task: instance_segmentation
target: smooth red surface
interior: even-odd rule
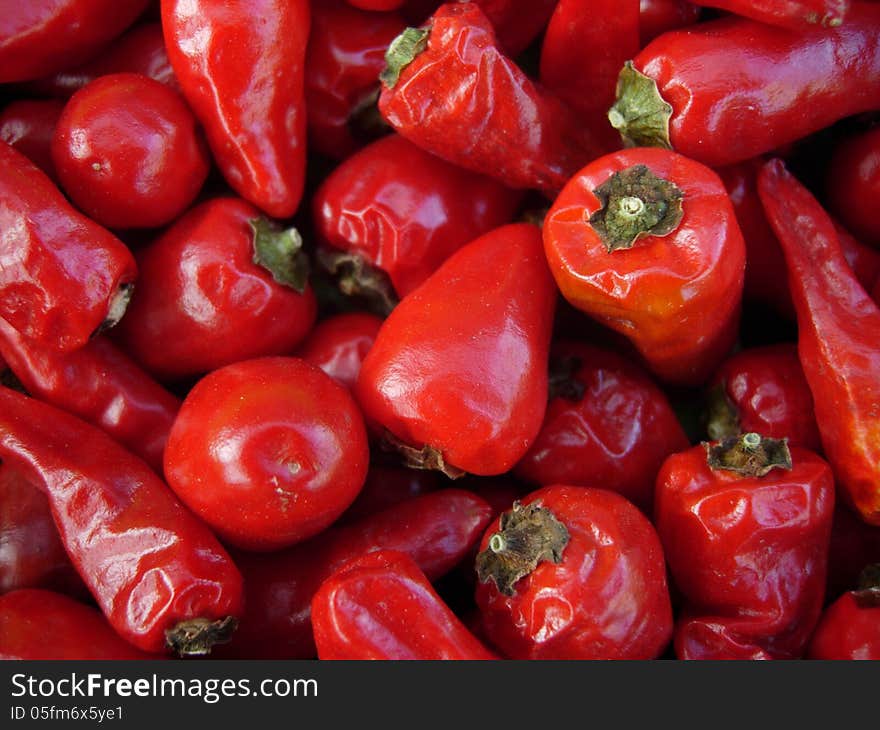
[[[499,658],[481,644],[436,593],[427,578],[412,558],[403,553],[385,550],[369,553],[347,564],[322,583],[311,603],[312,623],[319,660],[488,660]]]
[[[108,231],[73,208],[50,179],[23,155],[0,141],[0,231],[0,259],[5,263],[0,270],[0,316],[23,335],[53,349],[68,351],[82,347],[107,318],[112,300],[123,286],[137,279],[137,267],[133,256],[126,246]]]
[[[880,223],[874,203],[880,196],[880,126],[844,139],[836,146],[832,153],[825,182],[829,207],[849,230],[864,242],[880,249]]]
[[[297,211],[304,188],[306,145],[306,116],[304,100],[304,69],[310,21],[309,0],[255,0],[245,3],[230,3],[225,0],[161,0],[162,22],[168,56],[176,77],[191,108],[204,127],[215,161],[232,189],[274,218],[288,218]]]
[[[851,4],[849,0],[691,0],[695,5],[716,8],[761,22],[797,31],[813,26],[833,27],[845,22]]]
[[[574,306],[630,339],[655,374],[666,383],[697,385],[704,381],[734,345],[741,303],[745,263],[745,245],[728,196],[716,172],[675,152],[656,148],[632,148],[598,158],[580,171],[557,197],[545,219],[543,230],[544,247],[552,273],[564,297]],[[683,193],[681,221],[673,232],[665,236],[645,236],[630,247],[609,252],[588,219],[602,204],[593,191],[617,172],[639,164],[646,165],[653,174],[676,185]]]
[[[51,155],[51,143],[56,125],[64,106],[64,102],[50,99],[18,99],[5,106],[0,114],[0,139],[23,154],[53,180],[57,181],[54,165]]]
[[[56,127],[52,145],[52,156],[62,187],[79,209],[101,224],[114,229],[159,227],[168,224],[189,208],[207,178],[211,163],[209,152],[195,118],[181,96],[164,84],[139,74],[119,73],[99,77],[74,93],[66,105]]]
[[[525,505],[538,502],[564,524],[570,536],[559,565],[546,560],[514,585],[514,596],[502,595],[492,581],[477,584],[476,600],[482,614],[483,627],[491,642],[512,659],[586,660],[647,659],[659,657],[671,639],[673,618],[661,543],[651,523],[633,504],[610,490],[552,484],[529,494],[520,501]],[[483,551],[500,524],[498,518],[489,525],[479,546]]]
[[[646,45],[655,38],[665,32],[692,25],[698,21],[700,13],[700,8],[688,0],[640,0],[639,27],[640,48]]]
[[[421,284],[454,252],[484,233],[511,221],[522,198],[521,192],[512,190],[489,177],[461,168],[423,150],[403,137],[395,134],[373,142],[337,166],[320,185],[312,200],[313,217],[319,238],[334,248],[362,257],[364,261],[388,273],[397,295],[404,296]]]
[[[5,388],[0,388],[0,455],[46,493],[62,542],[73,564],[117,634],[147,652],[165,652],[165,632],[182,621],[196,618],[219,619],[240,614],[242,607],[241,574],[209,529],[193,516],[145,463],[125,450],[103,432],[58,409]]]
[[[750,477],[708,467],[704,445],[668,457],[657,477],[654,523],[661,538],[673,583],[682,595],[683,605],[677,619],[674,643],[678,659],[793,659],[801,657],[822,610],[835,491],[830,467],[823,459],[802,448],[791,446],[792,470],[774,469],[762,477]]]
[[[768,217],[782,246],[788,266],[788,277],[798,320],[798,353],[812,395],[824,452],[833,468],[839,495],[857,510],[865,521],[880,525],[880,412],[877,407],[880,397],[880,347],[874,335],[880,328],[880,309],[865,291],[847,263],[832,222],[816,200],[785,168],[780,160],[766,163],[759,178],[759,192]]]
[[[193,207],[151,243],[137,251],[141,282],[116,333],[129,353],[160,380],[201,374],[234,362],[255,357],[288,354],[303,340],[314,324],[317,307],[314,292],[308,285],[302,294],[275,281],[269,271],[254,262],[253,231],[248,223],[260,217],[259,210],[245,201],[232,197],[213,199]]]
[[[583,397],[571,400],[563,396],[551,397],[540,433],[527,453],[514,468],[515,475],[539,485],[562,484],[587,487],[594,486],[619,492],[650,516],[652,512],[655,476],[661,464],[672,453],[686,449],[690,444],[664,392],[636,365],[613,351],[575,342],[556,342],[551,349],[551,358],[578,358],[572,380],[584,387]]]
[[[318,367],[348,388],[352,388],[356,382],[362,362],[373,343],[383,320],[378,316],[365,312],[348,312],[331,316],[318,323],[298,349],[297,356]]]
[[[379,423],[400,440],[416,449],[428,445],[440,451],[446,463],[470,473],[486,476],[507,472],[522,456],[537,436],[546,409],[548,352],[556,294],[541,248],[540,228],[532,224],[522,223],[499,227],[468,244],[446,261],[424,284],[402,300],[385,321],[363,363],[354,393],[367,419]]]
[[[397,550],[411,556],[430,581],[436,580],[461,563],[476,543],[492,516],[490,506],[477,495],[460,489],[442,489],[401,503],[349,525],[332,527],[309,541],[289,549],[265,555],[236,553],[235,558],[245,577],[246,612],[231,642],[216,649],[217,657],[277,659],[310,658],[316,656],[310,616],[310,602],[321,583],[346,563],[360,555],[381,549]]]
[[[367,436],[362,417],[347,389],[315,366],[295,357],[278,357],[241,361],[210,372],[188,392],[169,436],[164,455],[164,472],[169,485],[186,505],[228,543],[244,549],[269,551],[284,548],[313,536],[329,526],[355,499],[365,480],[369,458]]]
[[[880,605],[860,606],[853,593],[845,593],[825,610],[813,635],[808,649],[807,658],[819,660],[880,660]]]

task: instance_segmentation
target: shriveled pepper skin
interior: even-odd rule
[[[836,27],[845,21],[851,4],[850,0],[690,0],[696,5],[716,8],[761,22],[797,31],[810,26]]]
[[[764,166],[758,181],[760,195],[768,217],[782,246],[788,267],[788,277],[798,321],[798,352],[813,398],[823,449],[833,469],[840,496],[856,509],[867,523],[880,524],[880,347],[873,334],[880,331],[880,310],[855,277],[844,256],[832,223],[815,198],[786,169],[780,160],[772,160]]]
[[[660,656],[672,636],[672,611],[661,544],[648,518],[626,499],[609,490],[563,485],[551,485],[528,494],[519,504],[545,507],[565,528],[569,537],[558,563],[546,559],[513,584],[510,596],[501,592],[492,578],[477,584],[476,600],[481,612],[484,630],[491,642],[512,659],[581,659],[585,660],[650,659]],[[480,544],[481,551],[487,550],[493,535],[498,533],[502,521],[498,518],[489,525]]]
[[[297,211],[304,187],[306,115],[304,101],[304,65],[310,22],[309,0],[249,0],[233,3],[221,0],[161,0],[162,25],[170,62],[186,99],[204,127],[215,159],[229,185],[240,195],[274,218],[287,218]]]
[[[862,241],[880,249],[880,220],[873,202],[880,196],[880,126],[844,139],[835,147],[830,160],[825,185],[830,210],[837,215],[843,224]]]
[[[114,324],[125,310],[130,288],[138,274],[134,258],[125,245],[108,231],[74,209],[47,176],[25,157],[5,143],[0,143],[0,228],[4,233],[0,245],[0,316],[23,335],[53,349],[68,351],[82,347],[100,327]]]
[[[790,447],[792,469],[774,468],[763,476],[748,476],[726,470],[713,470],[707,463],[707,449],[702,444],[668,458],[657,476],[654,523],[660,535],[673,582],[683,597],[682,611],[676,624],[674,644],[678,659],[794,659],[802,656],[821,612],[824,598],[827,560],[834,503],[834,483],[828,463],[808,450]]]
[[[54,164],[51,155],[51,143],[55,128],[64,106],[64,102],[52,99],[21,99],[12,102],[5,107],[0,115],[0,139],[19,151],[51,178],[57,182]]]
[[[217,657],[299,659],[316,656],[311,623],[310,603],[320,584],[346,563],[363,554],[382,549],[396,550],[411,556],[429,579],[433,581],[446,574],[463,560],[476,543],[492,516],[489,505],[477,495],[461,489],[442,489],[404,502],[350,524],[333,527],[301,545],[266,555],[236,553],[235,558],[244,575],[246,595],[246,612],[230,643],[216,649]]]
[[[463,169],[423,150],[403,137],[395,134],[374,142],[350,157],[333,170],[316,192],[313,199],[313,217],[319,239],[334,248],[360,257],[368,264],[387,273],[398,297],[405,296],[422,283],[454,252],[480,235],[511,221],[522,196],[520,192],[507,188],[492,178]]]
[[[100,428],[148,463],[158,474],[162,474],[162,455],[167,438],[180,406],[180,400],[154,380],[110,340],[102,336],[91,339],[84,347],[69,353],[59,353],[25,339],[0,319],[0,353],[30,395],[75,415]]]
[[[876,601],[872,605],[861,603],[854,592],[847,592],[826,608],[811,639],[806,658],[818,660],[880,660],[880,602]]]
[[[547,389],[547,362],[556,292],[542,252],[540,228],[527,222],[499,227],[466,245],[452,256],[420,287],[403,299],[384,323],[361,368],[354,393],[367,418],[384,426],[397,440],[414,449],[429,447],[439,453],[446,465],[482,476],[505,473],[520,459],[537,435],[546,409]]]
[[[0,659],[7,660],[140,660],[161,658],[137,650],[121,638],[98,611],[61,594],[42,589],[22,589],[0,596]]]
[[[577,308],[629,338],[654,373],[668,383],[695,385],[705,381],[732,347],[739,318],[745,267],[745,246],[729,198],[718,176],[710,169],[675,152],[654,148],[632,148],[598,158],[580,171],[557,197],[542,226],[544,245],[550,268],[564,297]],[[595,191],[615,177],[645,166],[651,174],[676,186],[681,192],[681,219],[669,234],[655,236],[649,231],[629,246],[621,246],[610,250],[603,233],[589,220],[607,208]],[[620,196],[619,207],[628,199]]]
[[[475,3],[445,3],[430,17],[426,48],[404,67],[395,83],[384,80],[378,105],[382,115],[398,132],[422,148],[464,168],[491,175],[511,187],[537,189],[554,195],[583,164],[605,151],[577,116],[552,93],[532,82],[517,65],[501,52],[490,22]]]
[[[436,593],[427,578],[412,558],[397,551],[383,550],[370,553],[348,563],[321,584],[311,603],[313,629],[319,660],[488,660],[499,658],[481,644]]]
[[[62,411],[6,388],[0,388],[0,458],[11,463],[46,493],[65,549],[108,621],[123,638],[144,651],[159,653],[167,649],[166,631],[179,631],[183,624],[199,619],[233,623],[242,610],[241,575],[211,531],[184,508],[153,470],[99,430]]]
[[[365,312],[350,312],[331,316],[318,323],[296,352],[297,356],[320,368],[326,373],[350,389],[354,387],[362,362],[373,343],[383,320],[378,316]]]
[[[880,108],[880,4],[864,2],[854,4],[843,24],[835,28],[808,26],[797,32],[743,18],[722,18],[659,36],[633,58],[633,68],[656,82],[661,98],[671,106],[667,140],[662,134],[644,129],[645,109],[633,108],[631,117],[616,103],[623,118],[611,121],[625,137],[637,144],[667,146],[702,163],[715,167],[742,161],[802,138],[848,116]]]

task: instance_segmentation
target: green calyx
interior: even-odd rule
[[[282,230],[266,218],[262,217],[248,221],[253,231],[254,262],[269,271],[275,281],[300,293],[304,292],[308,283],[309,271],[308,257],[302,249],[303,243],[302,238],[296,229],[292,228]]]
[[[380,81],[389,89],[394,87],[397,83],[401,73],[427,46],[430,31],[430,27],[420,28],[408,27],[392,40],[385,54],[385,67],[379,76]]]
[[[671,149],[669,123],[674,109],[661,95],[655,81],[646,75],[636,70],[631,61],[626,61],[618,77],[615,102],[609,110],[607,116],[612,126],[619,131],[626,146],[659,147]]]
[[[711,469],[730,471],[749,477],[763,477],[775,468],[792,470],[792,460],[787,439],[775,439],[750,432],[737,436],[733,436],[715,444],[704,443],[707,454],[707,464]]]

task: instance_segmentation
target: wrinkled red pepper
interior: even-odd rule
[[[761,22],[786,28],[797,31],[812,25],[827,27],[837,27],[845,21],[851,5],[850,0],[690,0],[696,5],[716,8]]]
[[[80,348],[100,329],[113,326],[125,312],[137,271],[135,260],[126,246],[108,231],[75,210],[46,175],[21,154],[5,143],[0,142],[0,229],[4,231],[0,244],[0,316],[23,335],[46,347],[66,351]]]
[[[758,179],[759,193],[768,218],[782,246],[788,267],[788,278],[798,319],[798,348],[800,360],[812,394],[824,452],[833,468],[840,496],[848,501],[868,523],[880,524],[880,400],[880,346],[873,335],[880,330],[880,310],[855,277],[844,256],[832,222],[816,200],[786,169],[781,160],[772,160],[765,165]]]
[[[143,461],[129,453],[103,432],[58,409],[6,388],[0,388],[0,456],[46,492],[65,550],[106,617],[120,636],[144,651],[158,653],[172,649],[183,655],[208,653],[213,644],[228,639],[242,610],[241,574],[211,532],[177,501],[172,492]]]

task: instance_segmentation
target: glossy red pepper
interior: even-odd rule
[[[6,3],[0,16],[0,83],[30,80],[68,68],[87,59],[120,34],[138,18],[148,4],[148,0],[52,0],[52,2],[30,2]]]
[[[374,342],[383,320],[378,316],[364,312],[349,312],[335,315],[327,318],[318,323],[297,350],[297,356],[318,367],[348,388],[353,388],[360,370],[364,358]]]
[[[295,230],[280,231],[245,200],[234,198],[217,198],[194,206],[155,240],[136,252],[142,281],[121,328],[115,333],[129,353],[158,378],[166,380],[201,374],[235,361],[256,357],[288,354],[302,341],[315,322],[317,303],[308,279],[307,263],[300,249],[301,239]]]
[[[358,521],[406,501],[441,488],[441,477],[437,472],[426,470],[417,470],[404,467],[389,466],[372,463],[370,467],[363,487],[352,504],[338,520],[338,524],[345,524]]]
[[[686,449],[690,444],[665,394],[637,365],[612,351],[577,342],[557,342],[551,347],[550,370],[550,398],[541,431],[529,450],[513,469],[516,475],[538,485],[563,484],[586,487],[597,486],[620,493],[649,515],[652,511],[655,476],[661,464],[672,453]]]
[[[755,432],[774,438],[787,438],[790,444],[814,451],[821,451],[821,443],[813,407],[812,396],[800,363],[796,343],[781,343],[772,345],[741,350],[724,361],[708,384],[707,432],[710,440],[718,440],[748,432]]]
[[[241,574],[211,532],[177,501],[172,492],[143,461],[129,453],[103,432],[58,409],[6,388],[0,388],[0,456],[46,492],[65,550],[111,625],[123,638],[144,651],[159,653],[171,648],[182,654],[203,654],[233,631],[242,608]]]
[[[506,655],[514,659],[651,659],[661,655],[672,635],[672,611],[661,544],[649,520],[632,504],[616,493],[605,490],[553,484],[531,493],[489,526],[481,542],[476,564],[479,581],[475,595],[487,636]]]
[[[690,0],[696,5],[716,8],[764,23],[798,31],[810,26],[837,27],[845,21],[851,5],[850,0]]]
[[[759,192],[769,220],[782,246],[788,267],[788,277],[798,320],[798,352],[812,395],[824,451],[833,469],[840,496],[855,508],[867,522],[880,525],[880,412],[877,407],[880,397],[880,346],[872,335],[880,329],[880,310],[858,282],[844,257],[833,224],[814,197],[787,171],[780,160],[767,162],[759,177]]]
[[[802,138],[848,116],[878,108],[880,96],[880,4],[854,3],[845,23],[836,28],[806,27],[796,33],[749,19],[730,17],[698,24],[692,28],[666,33],[648,44],[623,68],[618,84],[618,98],[608,115],[627,143],[646,146],[665,146],[713,167],[742,161]]]
[[[310,658],[316,654],[310,616],[310,603],[320,584],[346,563],[363,554],[382,549],[396,550],[411,556],[430,581],[436,580],[460,563],[476,543],[492,516],[489,505],[475,494],[459,489],[445,489],[408,500],[349,525],[334,526],[307,542],[286,550],[264,555],[236,554],[236,561],[245,576],[246,612],[230,643],[217,649],[216,656],[244,658]]]
[[[310,22],[309,0],[255,0],[230,4],[224,0],[161,0],[162,22],[169,60],[188,103],[204,127],[214,158],[229,185],[240,195],[274,218],[288,218],[297,211],[304,188],[306,116],[304,101],[304,65]]]
[[[82,347],[97,330],[115,325],[125,311],[137,273],[135,260],[126,246],[108,231],[75,210],[46,175],[24,156],[5,143],[0,142],[0,228],[4,231],[0,244],[0,316],[23,335],[51,348],[68,351]]]
[[[319,533],[336,520],[355,498],[366,480],[369,452],[363,418],[347,389],[314,365],[294,357],[275,357],[240,361],[210,372],[189,391],[169,435],[164,455],[164,473],[168,483],[182,501],[226,542],[242,549],[268,551],[293,545]]]
[[[507,188],[491,178],[460,168],[421,149],[404,138],[395,134],[376,141],[347,159],[332,171],[317,190],[312,200],[313,218],[319,240],[330,247],[327,253],[327,265],[337,270],[340,288],[347,293],[360,293],[379,301],[405,296],[422,283],[454,252],[480,235],[512,220],[523,194]],[[393,291],[383,291],[384,276],[374,283],[373,267],[380,269],[390,280]]]
[[[880,660],[880,564],[866,567],[858,589],[845,593],[825,610],[813,635],[808,648],[807,658],[821,660]]]
[[[842,140],[832,151],[825,183],[829,209],[836,214],[845,226],[864,242],[880,248],[880,220],[872,203],[880,194],[880,127],[876,127]]]
[[[7,660],[139,660],[162,658],[139,651],[119,637],[100,612],[61,594],[39,589],[22,589],[0,596],[0,659]]]
[[[67,103],[57,124],[52,144],[52,158],[63,189],[79,209],[101,224],[114,229],[159,227],[168,224],[189,208],[207,178],[211,163],[209,152],[195,118],[181,96],[164,84],[139,74],[119,73],[100,77],[76,92]]]
[[[312,624],[319,660],[489,660],[499,658],[481,644],[437,594],[424,574],[412,558],[398,551],[379,550],[360,557],[347,564],[322,583],[311,602]]]
[[[588,128],[558,97],[531,81],[500,49],[491,24],[476,3],[444,3],[423,28],[409,28],[389,46],[387,70],[383,71],[379,108],[384,118],[401,134],[425,150],[467,169],[490,175],[513,188],[532,188],[554,195],[579,168],[604,150]]]
[[[390,130],[381,118],[376,107],[380,86],[378,76],[385,64],[385,53],[389,44],[406,26],[398,13],[371,13],[354,8],[342,0],[323,0],[312,4],[312,21],[305,63],[305,91],[309,148],[336,160],[344,159],[372,138]]]
[[[583,168],[557,197],[545,219],[542,236],[549,265],[563,296],[573,305],[630,340],[657,376],[669,383],[695,385],[704,381],[733,346],[737,332],[745,264],[745,245],[729,199],[719,177],[710,169],[675,152],[653,148],[632,148],[601,157]]]
[[[700,8],[688,0],[640,0],[639,29],[640,42],[639,47],[643,47],[662,33],[692,25],[699,20]]]
[[[0,114],[0,139],[23,154],[53,180],[57,182],[54,164],[51,155],[51,143],[56,125],[64,106],[64,102],[50,99],[21,99],[8,104]]]
[[[669,457],[658,474],[654,522],[661,537],[672,579],[684,600],[676,626],[674,644],[678,659],[791,659],[801,657],[819,617],[824,599],[828,550],[834,503],[834,483],[828,463],[810,451],[751,433],[719,442],[707,443]]]
[[[456,251],[424,284],[402,300],[384,323],[363,363],[354,392],[366,418],[383,425],[410,463],[444,469],[451,474],[462,471],[485,476],[507,472],[522,456],[538,434],[547,404],[547,362],[556,292],[542,252],[540,229],[529,222],[499,227]]]
[[[640,9],[639,0],[558,0],[542,41],[540,61],[540,82],[557,94],[573,109],[577,111],[583,124],[587,125],[602,142],[605,152],[620,148],[620,137],[607,121],[607,110],[615,100],[616,84],[621,66],[638,52],[641,47],[639,33]]]

